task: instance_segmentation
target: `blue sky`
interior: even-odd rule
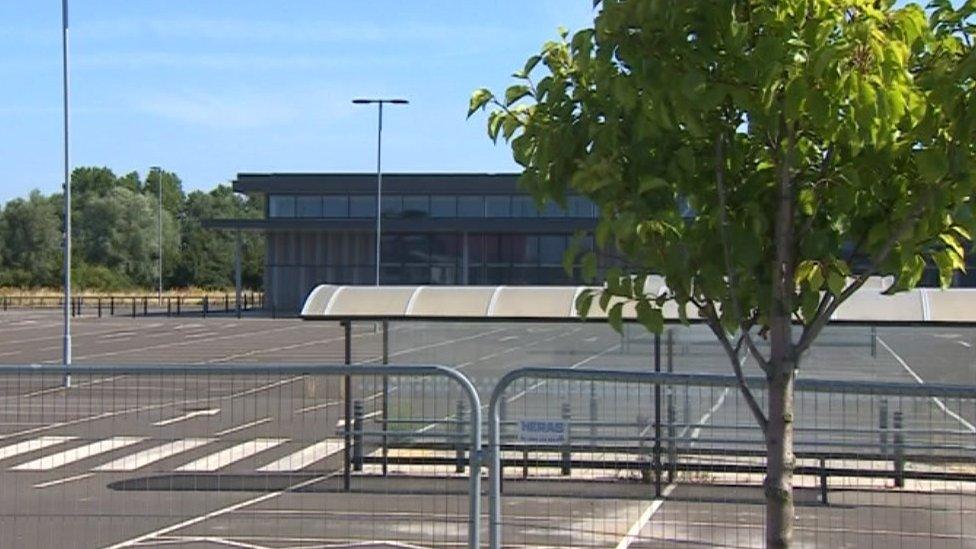
[[[374,0],[358,2],[299,0],[280,2],[249,0],[73,0],[71,7],[72,165],[108,166],[120,174],[158,164],[180,174],[187,189],[208,189],[244,171],[372,171],[375,167],[375,108],[355,107],[348,102],[353,96],[392,95],[410,98],[411,106],[388,108],[384,130],[384,169],[391,171],[507,171],[516,168],[506,147],[493,145],[485,136],[483,116],[465,120],[468,96],[477,87],[503,88],[514,70],[562,25],[572,30],[592,23],[591,0],[494,0],[490,2],[415,0]],[[54,193],[61,184],[60,0],[3,0],[0,4],[0,156],[4,178],[0,179],[0,203],[36,189]]]

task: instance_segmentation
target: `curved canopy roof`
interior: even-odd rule
[[[300,313],[303,319],[332,320],[356,319],[479,320],[573,320],[581,317],[575,305],[577,296],[589,287],[551,286],[354,286],[320,285],[309,294]],[[950,323],[976,324],[976,289],[918,289],[889,296],[881,292],[890,282],[879,279],[872,279],[839,308],[832,320],[836,322],[885,324]],[[664,289],[663,280],[652,277],[645,286],[649,293],[656,294]],[[671,302],[663,308],[666,321],[678,321],[677,307]],[[594,300],[588,319],[605,319],[606,314]],[[623,311],[625,320],[634,320],[636,316],[633,304],[626,304]],[[698,314],[689,309],[689,318],[694,321]]]

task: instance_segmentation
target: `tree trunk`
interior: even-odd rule
[[[767,456],[767,474],[764,484],[766,503],[766,541],[769,548],[784,548],[792,545],[795,510],[793,497],[794,445],[793,419],[794,415],[794,388],[796,364],[795,350],[791,340],[791,328],[788,319],[782,319],[771,326],[771,349],[768,374],[768,421],[766,434]]]

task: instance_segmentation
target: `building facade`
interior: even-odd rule
[[[564,253],[577,234],[583,247],[592,247],[592,232],[596,225],[597,211],[593,204],[580,196],[568,196],[565,209],[552,205],[539,212],[532,198],[517,188],[517,174],[388,174],[383,176],[380,284],[553,285],[582,283],[578,272],[568,274],[561,265]],[[267,305],[283,315],[297,312],[307,294],[318,284],[375,284],[376,184],[376,174],[240,174],[232,185],[236,192],[263,195],[267,204],[264,220],[210,220],[209,227],[261,231],[266,234],[265,292]]]

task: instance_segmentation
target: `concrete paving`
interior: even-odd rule
[[[259,318],[150,318],[82,318],[75,321],[75,361],[79,364],[187,364],[201,369],[177,377],[166,373],[74,376],[72,390],[60,388],[60,375],[0,375],[0,547],[451,547],[464,545],[467,522],[466,483],[450,466],[398,466],[381,479],[374,463],[342,489],[342,378],[275,374],[206,374],[207,364],[337,364],[343,361],[343,330],[335,323]],[[521,467],[506,469],[506,543],[513,546],[628,546],[697,545],[761,546],[762,506],[755,478],[744,475],[728,486],[729,476],[685,473],[659,500],[636,471],[577,468],[568,478],[549,468],[545,480],[520,480]],[[653,361],[650,339],[633,328],[625,339],[601,324],[394,323],[390,328],[389,361],[398,364],[441,364],[457,368],[473,379],[485,404],[496,379],[515,367],[530,366],[649,370]],[[883,481],[869,486],[840,478],[832,483],[830,505],[819,504],[814,487],[799,490],[799,540],[814,545],[973,546],[976,542],[976,484],[915,484],[899,491]],[[974,330],[879,329],[873,357],[868,329],[831,329],[807,357],[801,375],[808,377],[938,383],[976,384]],[[592,429],[593,436],[636,440],[653,410],[653,389],[619,384],[590,387],[528,380],[509,391],[509,418],[558,418],[566,402],[573,417],[587,419],[595,401],[599,421],[633,425]],[[739,394],[719,388],[678,388],[671,395],[677,433],[688,451],[756,445],[757,432]],[[447,381],[388,377],[390,418],[399,420],[412,441],[449,442],[460,392]],[[800,395],[799,426],[810,429],[809,448],[874,446],[878,435],[861,433],[877,426],[878,399],[836,395]],[[56,363],[60,361],[60,319],[55,311],[11,311],[0,315],[0,363]],[[974,402],[893,399],[889,405],[919,430],[943,429],[942,442],[975,443],[966,426],[976,422]],[[729,373],[727,359],[700,328],[681,328],[675,335],[671,364],[676,372]],[[354,325],[353,361],[367,365],[382,360],[382,335],[371,322]],[[372,421],[380,411],[381,377],[355,378],[352,389]],[[367,455],[381,456],[376,422],[367,421]],[[610,463],[623,458],[610,451],[573,456]],[[430,457],[437,453],[417,448],[411,456]]]

